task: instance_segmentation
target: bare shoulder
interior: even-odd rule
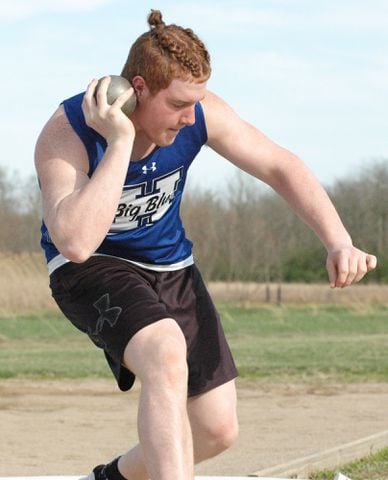
[[[79,170],[87,172],[88,167],[87,154],[83,144],[71,126],[62,105],[54,113],[43,128],[38,138],[35,149],[35,163],[39,177],[52,166],[56,168],[61,169],[65,164]]]
[[[221,155],[235,163],[239,163],[239,157],[249,144],[249,148],[257,148],[258,143],[262,142],[264,136],[259,130],[239,116],[230,105],[212,92],[207,92],[205,98],[202,102],[208,134],[208,145]]]
[[[203,106],[205,111],[210,111],[211,109],[222,110],[231,110],[231,107],[220,97],[213,92],[212,92],[208,90],[207,89],[205,97],[201,102]]]
[[[51,225],[55,220],[57,207],[64,198],[87,183],[89,179],[88,175],[89,164],[86,150],[80,139],[71,126],[62,105],[46,123],[37,141],[35,152],[35,164],[42,195],[43,216],[47,226]]]
[[[255,176],[265,181],[270,181],[274,171],[281,164],[280,159],[284,158],[285,150],[275,143],[256,127],[240,117],[233,109],[232,107],[212,92],[207,92],[202,104],[204,112],[206,125],[208,133],[208,146],[240,168]]]
[[[211,91],[207,91],[204,99],[201,103],[203,108],[208,134],[209,144],[211,145],[212,141],[217,141],[217,138],[224,135],[229,130],[235,129],[237,127],[241,126],[241,119],[231,107],[231,106],[220,97]]]

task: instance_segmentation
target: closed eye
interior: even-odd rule
[[[173,103],[172,105],[174,108],[181,109],[194,105],[191,103]]]

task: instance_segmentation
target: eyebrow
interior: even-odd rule
[[[194,104],[203,100],[204,100],[205,96],[204,96],[199,99],[200,100],[191,101],[187,101],[176,99],[174,100],[173,98],[172,102],[176,104],[185,105],[189,105]]]

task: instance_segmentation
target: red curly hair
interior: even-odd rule
[[[148,87],[153,94],[168,87],[174,78],[204,82],[210,77],[211,70],[210,63],[210,56],[204,44],[191,29],[178,26],[173,24],[167,25],[163,22],[161,12],[157,10],[151,10],[148,19],[150,30],[139,37],[131,47],[127,60],[120,75],[131,81],[137,75],[142,76],[146,82]]]

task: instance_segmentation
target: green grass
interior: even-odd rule
[[[323,307],[243,308],[220,306],[220,311],[227,336],[236,359],[241,377],[252,380],[310,382],[324,379],[335,382],[388,381],[388,307],[378,307],[364,311],[356,311],[349,308],[327,306]],[[25,316],[19,315],[0,317],[0,378],[60,378],[111,377],[101,350],[94,347],[86,336],[79,332],[59,313],[44,312],[39,314]]]
[[[358,461],[352,462],[340,468],[341,473],[347,476],[353,480],[388,480],[388,447],[372,455]],[[309,478],[312,480],[332,480],[335,476],[337,472],[332,470],[326,470],[314,474]]]
[[[388,307],[380,307],[367,311],[356,311],[349,308],[328,306],[319,308],[307,307],[294,307],[263,309],[220,308],[230,344],[236,358],[240,373],[243,377],[276,381],[310,381],[324,378],[337,382],[378,381],[388,381]]]
[[[31,378],[35,379],[56,378],[81,378],[90,377],[101,378],[110,376],[102,351],[94,347],[88,337],[77,330],[59,313],[43,312],[44,313],[26,316],[22,315],[7,317],[0,317],[0,378]]]

